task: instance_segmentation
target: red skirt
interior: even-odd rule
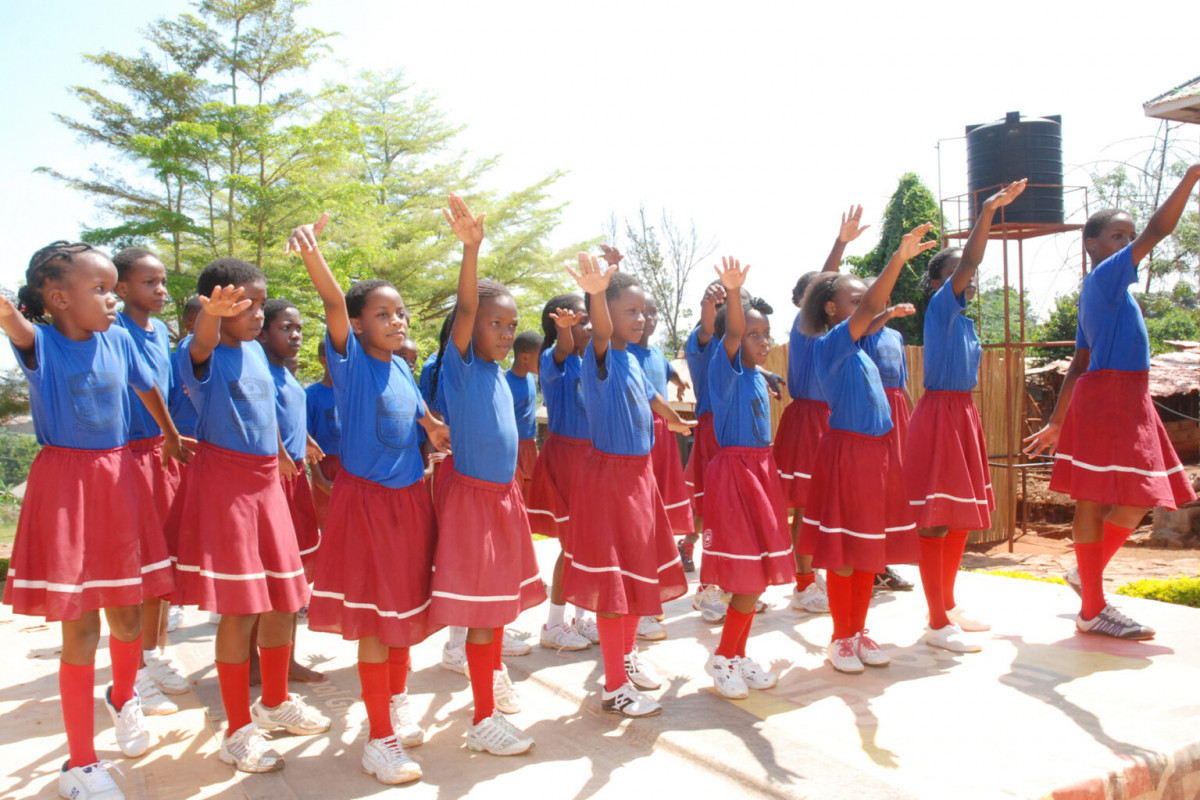
[[[1195,500],[1196,496],[1149,395],[1147,372],[1127,372],[1111,370],[1085,372],[1076,383],[1059,439],[1050,485],[1051,490],[1068,494],[1074,499],[1113,505],[1145,508],[1162,507],[1173,509]]]
[[[308,612],[309,629],[338,634],[349,641],[375,637],[389,647],[409,647],[420,643],[441,626],[430,623],[429,614],[432,570],[437,539],[437,526],[428,488],[424,479],[400,489],[388,488],[343,471],[338,475],[332,496],[330,522],[325,529],[316,561],[315,580]]]
[[[515,479],[521,492],[523,501],[527,504],[530,496],[530,486],[538,458],[538,451],[535,439],[518,439],[518,455],[515,473]]]
[[[895,437],[903,460],[908,430],[910,424],[910,409],[902,387],[886,387],[885,393],[889,402],[893,429],[888,435]]]
[[[919,528],[948,527],[952,530],[982,530],[991,527],[990,512],[995,506],[987,459],[987,451],[979,416],[969,391],[926,391],[918,402],[911,419],[904,452],[905,478],[909,500]]]
[[[332,496],[316,487],[315,482],[312,487],[313,501],[317,516],[318,527],[324,529]],[[326,454],[315,466],[329,482],[333,482],[341,471],[341,465],[340,458],[335,455]]]
[[[919,555],[919,543],[905,489],[899,453],[894,439],[885,435],[879,437],[832,429],[820,439],[815,461],[820,465],[813,478],[809,504],[805,509],[799,540],[799,552],[813,555],[813,567],[836,570],[848,567],[861,571],[879,573],[889,564],[917,562]]]
[[[249,615],[271,611],[296,612],[308,601],[309,591],[287,502],[281,487],[277,456],[259,456],[232,451],[202,442],[190,463],[168,520],[167,536],[176,560],[177,590],[173,602],[227,615]]]
[[[150,504],[155,509],[156,518],[153,524],[142,527],[144,537],[141,543],[143,568],[162,569],[170,563],[165,534],[165,527],[170,508],[182,479],[183,464],[171,458],[166,468],[162,467],[162,445],[165,437],[160,436],[131,441],[129,445],[138,471],[142,476]]]
[[[304,460],[294,462],[299,474],[291,480],[280,477],[280,482],[290,513],[306,581],[311,583],[321,537],[316,509],[313,500],[313,491],[308,479]]]
[[[649,456],[610,455],[593,448],[580,466],[573,491],[572,514],[564,544],[563,592],[566,601],[598,613],[653,615],[661,613],[663,603],[683,595],[688,587],[669,521],[658,490]]]
[[[129,447],[98,451],[43,446],[31,465],[26,494],[22,503],[3,599],[17,613],[44,617],[48,622],[78,619],[85,612],[109,607],[140,606],[144,599],[169,595],[175,583],[156,513],[143,513],[151,502],[142,480],[130,480],[128,476],[140,470]],[[157,561],[143,553],[143,543],[157,539],[160,549]]]
[[[774,443],[774,457],[777,463],[784,497],[789,508],[805,508],[808,502],[817,448],[822,437],[829,429],[829,407],[825,402],[803,399],[795,399],[784,409]]]
[[[693,533],[695,528],[691,505],[691,494],[684,479],[683,468],[675,433],[669,430],[666,418],[654,413],[654,444],[650,454],[655,479],[674,533],[680,535]]]
[[[545,441],[535,467],[529,493],[528,514],[533,533],[561,539],[565,535],[569,518],[571,487],[580,466],[591,450],[591,441],[550,433]]]
[[[544,601],[546,597],[534,551],[527,513],[515,481],[503,484],[473,478],[457,472],[451,455],[443,461],[435,490],[438,532],[431,591],[430,620],[437,625],[452,625],[473,628],[492,628],[510,623],[523,611]]]
[[[707,465],[716,454],[719,448],[717,443],[713,426],[713,418],[711,412],[698,417],[697,425],[693,430],[693,445],[684,474],[684,480],[690,490],[696,516],[703,516],[703,498],[705,493],[704,478]]]
[[[725,591],[737,594],[760,594],[767,586],[788,584],[793,581],[795,569],[786,509],[776,465],[769,447],[727,447],[719,450],[706,471],[705,482],[710,512],[706,515],[700,578],[701,584],[715,584]]]

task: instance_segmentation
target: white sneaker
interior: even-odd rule
[[[126,757],[136,758],[144,754],[149,747],[150,735],[146,725],[139,698],[135,689],[133,697],[118,711],[111,702],[112,685],[110,683],[105,694],[105,706],[113,720],[118,747]]]
[[[314,735],[327,731],[331,725],[331,719],[306,703],[298,695],[289,695],[288,699],[274,708],[267,708],[262,703],[261,698],[253,703],[250,709],[251,719],[262,731],[269,731],[281,728],[294,735]]]
[[[182,606],[170,606],[168,612],[168,617],[167,632],[173,632],[179,628],[186,620],[186,612]]]
[[[775,673],[768,671],[756,662],[746,657],[742,656],[735,659],[742,677],[747,687],[757,689],[769,689],[777,685],[778,677]]]
[[[516,755],[527,751],[535,745],[532,737],[515,727],[498,710],[491,715],[472,727],[468,733],[467,747],[473,751],[503,756]]]
[[[422,768],[405,751],[395,735],[389,737],[369,740],[365,747],[361,761],[363,771],[374,776],[381,784],[394,785],[415,781],[422,777]]]
[[[520,699],[510,678],[506,667],[498,670],[493,670],[493,689],[495,708],[505,714],[515,714],[521,711]]]
[[[441,666],[445,669],[462,674],[467,674],[467,661],[466,657],[465,646],[459,647],[453,647],[448,643],[443,646],[442,653]]]
[[[178,706],[161,692],[145,668],[137,670],[135,682],[135,688],[140,698],[143,714],[149,716],[169,715],[178,712]]]
[[[928,645],[959,653],[976,652],[981,651],[981,645],[968,639],[961,628],[953,622],[946,626],[938,629],[927,627],[922,639]]]
[[[425,739],[425,733],[417,721],[410,706],[407,692],[391,696],[390,711],[392,724],[396,736],[404,747],[414,747],[423,743]]]
[[[73,800],[124,800],[125,796],[107,771],[114,768],[119,774],[124,774],[114,762],[106,759],[84,766],[67,769],[69,761],[64,763],[59,775],[58,788],[58,797]]]
[[[269,746],[256,724],[252,722],[225,736],[218,755],[221,761],[234,766],[237,770],[252,773],[271,772],[282,768],[284,764],[283,757]]]
[[[827,594],[818,583],[814,582],[802,591],[792,588],[791,606],[792,610],[805,611],[811,613],[829,613],[829,604]]]
[[[591,642],[565,623],[558,623],[552,626],[543,626],[540,634],[539,641],[540,646],[549,649],[560,651],[576,651],[586,649],[591,646]]]
[[[966,615],[960,607],[957,606],[945,612],[950,622],[957,624],[964,632],[979,632],[991,630],[991,624],[977,620]]]
[[[827,647],[827,658],[834,668],[839,671],[852,674],[863,672],[864,668],[862,661],[858,658],[855,637],[835,639]]]
[[[864,665],[878,667],[890,665],[890,658],[877,643],[865,634],[869,631],[864,630],[855,635],[855,652],[859,659]]]
[[[624,656],[625,672],[630,681],[639,688],[653,690],[660,688],[662,683],[661,679],[652,666],[639,660],[636,648]]]
[[[636,634],[636,638],[650,641],[657,641],[667,639],[667,632],[664,626],[653,617],[649,616],[644,616],[640,618]]]
[[[156,655],[145,658],[147,672],[163,693],[173,695],[183,694],[189,691],[191,687],[189,682],[177,669],[170,658],[164,655]]]
[[[728,658],[713,653],[707,660],[705,664],[705,670],[713,679],[715,688],[718,694],[729,699],[745,699],[748,695],[748,688],[741,674],[740,666],[737,662],[737,658]]]
[[[602,706],[604,710],[614,713],[619,713],[627,717],[642,717],[656,715],[662,712],[661,704],[639,691],[631,683],[627,682],[613,692],[603,691],[602,696]]]
[[[572,626],[576,633],[582,636],[593,644],[599,644],[600,639],[596,622],[594,618],[587,616],[588,617],[577,618],[573,621]]]
[[[1153,638],[1156,632],[1151,626],[1138,623],[1127,616],[1116,607],[1109,604],[1096,616],[1089,620],[1082,619],[1082,614],[1076,616],[1077,630],[1082,633],[1104,635],[1122,639],[1137,640]]]
[[[729,599],[716,585],[709,585],[698,588],[692,599],[692,606],[694,610],[700,611],[702,617],[706,622],[713,623],[721,622],[726,616]]]
[[[1063,577],[1066,584],[1081,598],[1083,597],[1082,585],[1078,568],[1076,567],[1067,571]]]
[[[517,657],[526,655],[531,652],[532,646],[525,640],[514,635],[506,628],[503,634],[502,651],[502,657]]]

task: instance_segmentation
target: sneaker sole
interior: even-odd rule
[[[480,743],[475,743],[468,741],[466,747],[473,752],[486,753],[498,756],[511,756],[520,755],[529,751],[534,747],[535,742],[531,742],[521,749],[508,751],[498,752],[490,750],[484,745]]]
[[[650,634],[642,634],[640,633],[636,635],[637,639],[645,641],[660,641],[668,638],[667,632],[665,631],[660,631]]]
[[[933,642],[923,638],[922,642],[930,647],[956,653],[963,653],[980,652],[983,648],[978,645],[954,645],[951,643]]]
[[[384,785],[400,785],[419,780],[424,776],[418,764],[416,774],[410,776],[406,775],[393,780],[388,780],[380,776],[378,772],[371,769],[364,765],[362,768],[363,772],[374,777],[380,783]]]
[[[826,657],[826,661],[837,671],[846,674],[860,674],[864,671],[864,667],[861,664],[858,668],[850,667],[841,667],[836,664],[830,659]]]
[[[591,646],[590,642],[580,645],[565,645],[561,646],[543,641],[539,641],[540,646],[549,650],[573,652],[587,649]]]
[[[617,708],[611,704],[607,704],[607,701],[602,701],[602,706],[606,712],[620,715],[631,719],[635,719],[659,715],[663,712],[661,705],[648,712],[641,714],[632,714]]]
[[[267,732],[271,732],[283,730],[289,734],[299,736],[306,736],[317,735],[328,731],[331,727],[332,721],[326,724],[322,727],[306,728],[295,725],[291,725],[283,723],[273,723],[265,721],[252,720],[257,723],[260,731]]]
[[[227,756],[224,752],[219,752],[218,755],[219,760],[228,765],[232,766],[238,771],[253,774],[259,774],[272,772],[280,770],[284,767],[284,759],[281,757],[269,766],[255,769],[241,766],[237,763],[237,759],[231,755]]]
[[[1096,631],[1090,631],[1081,629],[1077,627],[1077,632],[1084,635],[1095,636],[1099,636],[1121,640],[1132,641],[1143,641],[1155,638],[1156,632],[1152,632],[1147,634],[1132,636],[1122,636]]]

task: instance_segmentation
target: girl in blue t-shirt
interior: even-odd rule
[[[503,628],[524,610],[546,599],[533,549],[527,512],[515,479],[518,438],[512,395],[499,362],[511,352],[518,322],[517,306],[511,293],[498,282],[477,279],[477,263],[485,215],[472,216],[462,198],[451,194],[445,217],[465,247],[450,338],[437,370],[454,453],[443,462],[434,495],[439,524],[430,616],[437,623],[467,627],[466,658],[475,708],[467,743],[470,749],[500,755],[520,754],[533,746],[533,739],[510,723],[504,715],[521,709],[503,662]]]
[[[1133,621],[1107,601],[1103,589],[1103,569],[1151,507],[1178,508],[1196,497],[1150,398],[1148,384],[1150,358],[1148,337],[1140,308],[1127,289],[1138,281],[1137,266],[1175,228],[1200,177],[1200,165],[1193,165],[1139,235],[1129,214],[1113,208],[1101,211],[1089,218],[1083,230],[1084,246],[1093,265],[1080,290],[1076,351],[1049,423],[1027,440],[1026,451],[1034,455],[1057,448],[1050,487],[1077,500],[1072,531],[1078,567],[1066,574],[1067,583],[1081,596],[1082,608],[1075,621],[1079,632],[1142,640],[1154,636],[1154,628]]]
[[[925,223],[908,233],[870,289],[856,276],[822,272],[808,287],[801,302],[802,332],[814,337],[812,357],[823,393],[830,407],[830,430],[824,434],[818,447],[815,470],[800,535],[800,548],[813,556],[813,566],[827,570],[827,588],[834,629],[826,657],[838,671],[860,673],[865,665],[884,666],[890,659],[867,634],[865,625],[875,576],[888,564],[916,561],[915,527],[905,494],[897,444],[888,434],[892,426],[889,406],[881,384],[878,369],[859,345],[870,324],[883,309],[902,267],[909,259],[936,246],[936,241],[920,242],[933,226]]]
[[[983,256],[995,211],[1013,202],[1025,188],[1024,179],[1011,184],[985,200],[965,248],[946,248],[931,258],[921,282],[930,298],[924,317],[924,392],[915,407],[905,443],[905,476],[909,498],[919,527],[921,552],[920,573],[929,611],[929,625],[922,639],[928,644],[956,652],[978,651],[981,645],[963,636],[963,631],[985,631],[991,626],[975,620],[956,607],[953,588],[969,532],[991,527],[990,511],[995,507],[983,430],[971,393],[976,384],[982,351],[972,320],[963,313],[975,292],[975,274]]]
[[[580,273],[570,271],[586,294],[592,323],[592,337],[583,356],[582,382],[592,448],[578,469],[572,489],[569,527],[565,541],[564,598],[596,613],[605,680],[601,703],[606,710],[633,717],[660,713],[661,705],[635,688],[657,689],[662,683],[652,669],[637,658],[635,639],[640,617],[659,615],[663,602],[683,595],[687,586],[668,518],[659,494],[650,458],[653,431],[652,410],[664,415],[672,432],[690,433],[693,423],[684,422],[650,384],[636,359],[627,350],[628,343],[640,341],[644,326],[644,293],[635,278],[611,265],[604,271],[596,259],[580,253]]]
[[[308,612],[309,627],[358,642],[358,671],[370,730],[362,759],[363,769],[387,785],[419,779],[422,771],[403,749],[424,742],[424,733],[410,708],[406,682],[411,648],[438,628],[429,618],[432,569],[437,530],[432,501],[424,477],[420,430],[441,450],[448,445],[448,430],[427,411],[407,363],[393,354],[407,334],[408,321],[402,297],[393,285],[380,279],[357,282],[344,295],[316,244],[328,218],[325,214],[317,224],[297,227],[286,249],[299,253],[323,302],[327,328],[325,352],[341,428],[342,460],[332,491],[328,518],[318,555],[312,600]]]
[[[341,467],[340,451],[341,429],[325,348],[325,336],[317,344],[317,356],[324,373],[320,381],[312,384],[305,389],[306,399],[307,430],[323,453],[322,457],[312,465],[313,500],[319,528],[323,529],[326,522],[333,483]]]
[[[266,742],[261,731],[281,728],[292,734],[311,735],[328,730],[331,720],[287,691],[294,614],[308,601],[309,592],[290,514],[279,478],[297,471],[280,438],[276,415],[274,385],[264,350],[258,342],[267,290],[265,277],[258,268],[237,258],[222,258],[207,265],[198,278],[197,291],[203,305],[192,336],[182,344],[188,359],[183,375],[189,396],[197,410],[197,453],[185,475],[167,524],[168,542],[173,542],[177,568],[178,602],[221,614],[216,636],[216,670],[228,724],[218,757],[242,771],[263,772],[282,768],[283,760]],[[263,696],[251,706],[248,698],[250,655],[256,625]]]
[[[57,241],[33,254],[19,293],[20,312],[0,296],[0,326],[9,338],[17,361],[28,380],[35,435],[42,446],[30,469],[2,600],[17,612],[61,623],[63,640],[58,682],[70,756],[59,772],[59,796],[124,797],[106,770],[113,762],[98,760],[94,744],[94,702],[95,654],[101,632],[99,610],[103,608],[109,627],[112,683],[105,693],[105,706],[114,722],[117,744],[126,757],[142,756],[151,741],[134,686],[141,652],[142,601],[170,594],[174,584],[169,562],[147,564],[142,545],[158,534],[158,516],[139,513],[152,502],[142,481],[128,478],[139,471],[128,445],[132,408],[127,388],[131,386],[164,437],[161,457],[185,460],[191,455],[181,442],[151,370],[124,329],[115,326],[117,300],[113,293],[118,273],[111,260],[86,244]]]
[[[747,697],[748,688],[767,689],[777,684],[777,676],[746,657],[746,645],[758,598],[768,585],[783,585],[792,581],[793,565],[784,498],[771,449],[770,408],[766,381],[757,369],[770,355],[769,305],[757,297],[746,303],[728,302],[716,317],[714,333],[719,346],[709,366],[708,377],[715,435],[720,449],[707,467],[705,481],[708,503],[701,580],[731,594],[719,644],[704,666],[720,695],[735,699]],[[741,269],[737,259],[724,259],[718,273],[729,297],[737,297],[749,268]]]

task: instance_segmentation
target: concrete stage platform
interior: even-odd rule
[[[599,710],[599,650],[558,654],[535,645],[546,606],[528,611],[511,629],[530,634],[533,654],[507,660],[525,708],[514,720],[538,739],[534,752],[509,759],[471,753],[464,747],[471,695],[463,677],[439,667],[443,633],[414,649],[410,690],[430,740],[411,752],[425,769],[424,781],[397,789],[412,798],[615,798],[630,796],[825,798],[1200,798],[1200,611],[1122,597],[1129,615],[1158,628],[1158,639],[1137,643],[1076,635],[1072,619],[1079,602],[1065,586],[962,573],[958,601],[994,626],[981,653],[958,655],[920,645],[925,611],[920,591],[880,595],[874,601],[867,625],[892,657],[892,666],[856,676],[837,674],[823,659],[832,626],[828,616],[808,616],[787,609],[789,587],[775,587],[765,597],[774,607],[755,621],[748,653],[781,674],[779,687],[738,702],[716,696],[702,664],[720,635],[681,598],[666,607],[669,640],[641,645],[641,653],[664,677],[662,716],[628,721]],[[212,661],[214,628],[203,613],[189,608],[188,621],[173,637],[172,655],[193,681],[194,691],[177,698],[181,713],[148,720],[158,744],[139,760],[121,758],[100,701],[96,705],[98,752],[126,771],[116,778],[129,798],[361,798],[392,791],[359,771],[365,724],[352,644],[301,628],[300,660],[326,672],[329,683],[291,687],[335,718],[331,734],[307,738],[276,736],[273,743],[288,759],[284,771],[268,775],[235,774],[215,757],[224,722]],[[0,610],[0,652],[5,653],[0,695],[0,798],[55,797],[56,772],[67,756],[56,689],[58,629]],[[557,543],[537,543],[548,574]],[[98,656],[98,682],[108,680],[108,654]],[[915,567],[899,570],[915,581]]]

